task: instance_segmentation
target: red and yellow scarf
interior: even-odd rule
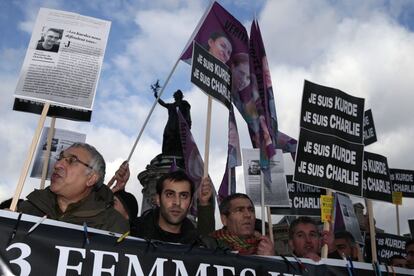
[[[228,248],[234,251],[238,251],[239,255],[253,255],[257,253],[257,248],[259,241],[256,237],[252,236],[246,238],[238,236],[230,232],[223,228],[223,229],[218,230],[211,233],[210,236],[216,239],[219,246],[224,248]]]

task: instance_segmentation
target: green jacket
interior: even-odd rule
[[[88,227],[89,227],[120,233],[124,233],[129,231],[129,224],[127,220],[121,216],[121,214],[113,208],[113,196],[112,191],[106,186],[104,185],[96,191],[93,189],[87,197],[80,201],[69,205],[64,213],[60,209],[57,203],[56,195],[48,187],[43,190],[35,190],[27,196],[27,200],[20,203],[17,211],[29,214],[39,216],[47,215],[48,218],[65,222],[82,225],[85,221]]]

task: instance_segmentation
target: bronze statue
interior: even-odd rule
[[[178,108],[182,114],[186,121],[189,127],[191,128],[190,104],[187,101],[183,100],[183,94],[181,90],[177,90],[173,95],[175,102],[173,103],[166,103],[162,100],[158,98],[158,103],[164,107],[167,108],[169,117],[165,127],[163,135],[162,154],[164,155],[179,156],[183,156],[179,127],[177,109]],[[159,87],[158,80],[157,83],[151,86],[152,90],[153,88],[155,99],[159,95],[157,94]]]

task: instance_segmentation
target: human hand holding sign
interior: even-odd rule
[[[107,185],[111,188],[112,192],[114,193],[120,190],[124,190],[127,182],[128,181],[130,176],[129,163],[126,161],[124,161],[114,175]]]
[[[211,180],[208,176],[203,178],[201,182],[199,195],[198,199],[201,206],[206,206],[210,204],[210,200],[212,196],[213,192],[212,184]]]
[[[259,233],[260,232],[255,231],[254,235],[259,241],[257,249],[257,255],[272,256],[276,255],[275,254],[275,250],[273,242],[272,242],[268,236],[264,236]]]

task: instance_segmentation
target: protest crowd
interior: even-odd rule
[[[131,235],[148,240],[197,245],[204,248],[227,250],[242,255],[251,255],[274,256],[278,255],[278,249],[268,235],[262,235],[256,227],[255,207],[248,195],[240,193],[231,194],[222,200],[219,207],[223,228],[215,230],[214,206],[212,200],[214,188],[208,176],[202,179],[197,200],[198,212],[197,224],[188,218],[195,191],[195,184],[182,169],[177,169],[162,175],[156,182],[156,208],[151,209],[138,216],[138,204],[133,194],[124,191],[130,175],[128,163],[124,161],[108,184],[103,183],[105,172],[105,162],[102,156],[93,146],[83,143],[76,143],[60,153],[54,166],[50,186],[42,190],[36,190],[27,196],[26,200],[18,202],[18,212],[39,216],[46,216],[51,219],[82,225],[86,223],[88,226],[122,234],[127,232]],[[290,256],[297,258],[309,258],[316,262],[321,261],[321,247],[327,244],[329,251],[328,258],[345,259],[362,262],[364,261],[360,247],[356,243],[351,233],[344,231],[321,231],[317,221],[307,216],[300,216],[291,222],[289,229]],[[387,265],[414,269],[414,239],[406,243],[406,257],[394,254]],[[4,202],[1,207],[7,208]]]

